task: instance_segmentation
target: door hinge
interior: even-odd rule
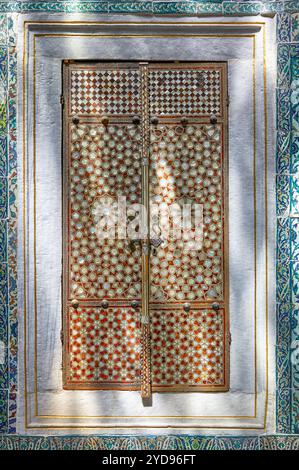
[[[60,97],[60,103],[63,107],[65,103],[65,102],[63,94],[61,94]]]
[[[64,342],[64,334],[62,329],[61,328],[60,335],[60,340],[63,346]]]
[[[231,345],[232,341],[232,337],[231,332],[229,332],[229,336],[228,341],[229,339],[229,345]]]
[[[227,95],[226,102],[227,108],[230,104],[230,97],[231,96]]]

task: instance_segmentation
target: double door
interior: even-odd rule
[[[63,299],[64,388],[69,389],[105,389],[140,390],[143,398],[149,397],[152,391],[215,391],[228,389],[228,369],[229,341],[227,299],[227,229],[226,208],[227,72],[225,63],[88,63],[65,61],[63,67]]]

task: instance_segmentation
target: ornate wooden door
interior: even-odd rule
[[[64,388],[140,390],[143,397],[149,397],[152,391],[228,390],[229,337],[227,299],[227,274],[226,163],[227,105],[226,63],[83,63],[65,61],[64,66],[63,111],[64,121],[64,140],[63,293]],[[181,215],[189,208],[192,222],[194,207],[201,207],[202,236],[194,240],[194,228],[189,227],[178,235],[178,227],[172,219],[160,217],[161,212],[172,215],[175,210]]]

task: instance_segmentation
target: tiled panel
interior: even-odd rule
[[[202,65],[198,71],[195,66],[191,69],[179,69],[165,70],[161,69],[157,70],[151,70],[149,74],[149,102],[151,114],[160,116],[171,115],[191,115],[202,116],[215,114],[218,115],[221,113],[221,71],[218,69],[211,69],[205,70]]]
[[[151,310],[152,365],[153,386],[204,386],[223,386],[225,381],[224,322],[223,311],[191,309],[188,313],[181,309],[161,310]]]
[[[124,385],[132,383],[136,385],[140,380],[140,339],[139,318],[140,312],[131,308],[121,307],[110,308],[106,310],[94,307],[83,307],[76,310],[69,308],[69,351],[67,381],[67,386],[71,384],[79,384],[90,385],[102,383]]]
[[[163,243],[151,256],[151,267],[153,275],[151,290],[152,300],[160,301],[165,300],[204,300],[223,299],[223,238],[224,234],[223,205],[224,196],[223,191],[223,133],[221,125],[200,124],[188,125],[184,128],[180,125],[159,125],[151,129],[150,199],[152,203],[166,205],[170,208],[172,204],[189,203],[193,211],[196,204],[201,205],[203,209],[203,240],[191,240],[196,234],[190,230],[190,242],[183,238],[175,239],[175,224],[170,224],[170,235],[169,239],[164,238]],[[164,228],[161,224],[161,238],[163,239]]]
[[[133,250],[127,239],[119,238],[116,218],[118,209],[118,196],[127,197],[127,204],[141,203],[140,133],[138,126],[118,124],[105,127],[96,123],[82,123],[71,126],[70,184],[69,203],[69,236],[70,244],[69,259],[70,281],[70,296],[81,299],[104,298],[126,299],[140,297],[141,287],[141,248],[137,243]],[[106,227],[105,222],[112,225]],[[103,231],[101,235],[101,226]]]
[[[250,437],[180,436],[141,437],[135,436],[111,437],[79,437],[73,436],[59,437],[23,437],[5,437],[0,440],[0,448],[45,449],[65,449],[84,448],[88,449],[103,448],[151,448],[222,449],[251,449],[255,448],[272,449],[298,449],[298,436],[265,436],[260,438]],[[211,13],[225,11],[226,14],[240,14],[240,12],[257,12],[259,8],[265,11],[292,11],[292,31],[289,27],[290,15],[284,14],[278,34],[278,42],[288,43],[290,39],[298,42],[297,21],[298,0],[279,2],[243,2],[239,5],[235,2],[225,2],[224,9],[221,2],[206,2],[202,0],[197,6],[197,12]],[[298,407],[295,396],[291,399],[288,378],[290,374],[289,347],[286,343],[285,350],[280,359],[281,367],[277,365],[278,397],[278,432],[298,432],[298,428],[290,423],[291,413],[294,424],[298,413]],[[1,2],[0,7],[1,11],[54,11],[108,12],[108,2],[51,2],[47,1],[33,2]],[[278,63],[278,86],[288,90],[290,66],[290,52],[291,48],[283,44],[279,46]],[[194,6],[187,7],[186,2],[161,2],[164,4],[156,7],[154,12],[162,14],[177,13],[194,14]],[[0,393],[0,426],[1,432],[8,432],[7,408],[8,396],[5,391]],[[287,316],[280,313],[278,317],[278,346],[282,345],[286,339],[291,339],[288,329],[283,327]],[[112,8],[119,12],[123,11],[127,12],[136,11],[136,2],[123,2],[123,10],[120,2],[113,2]],[[14,432],[15,406],[16,396],[13,392],[10,396],[10,409],[12,426],[9,432]],[[5,14],[0,19],[1,28],[0,43],[6,45]],[[15,83],[16,69],[16,63],[14,59],[11,63],[11,70],[10,83]],[[297,172],[297,157],[293,157],[292,161],[291,172]],[[16,162],[13,142],[10,151],[14,162]],[[8,36],[13,39],[11,43],[15,43],[14,35],[8,31]],[[292,140],[291,149],[296,148],[297,143]],[[12,101],[10,109],[13,113],[15,108]],[[1,61],[1,71],[5,66],[5,62]],[[152,7],[148,6],[148,11],[154,11]],[[1,49],[1,55],[6,52]],[[9,314],[4,313],[4,319]],[[293,412],[289,412],[293,405]],[[3,90],[7,90],[6,84]],[[284,198],[280,196],[279,200]]]
[[[81,115],[123,115],[138,114],[140,110],[139,92],[140,84],[139,70],[131,70],[113,69],[109,70],[107,65],[104,70],[73,70],[71,73],[71,113]]]

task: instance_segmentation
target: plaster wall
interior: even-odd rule
[[[273,19],[237,18],[208,20],[195,18],[152,20],[126,16],[68,15],[67,22],[63,15],[22,16],[19,23],[19,37],[25,39],[19,43],[19,56],[24,58],[19,64],[19,171],[21,184],[19,198],[26,208],[19,215],[19,311],[25,314],[20,327],[20,384],[21,396],[19,406],[18,433],[69,433],[73,428],[78,433],[88,434],[104,429],[105,434],[126,433],[131,430],[146,433],[168,433],[171,427],[178,433],[227,434],[274,432],[274,352],[275,335],[274,244],[274,85],[275,81],[274,24]],[[61,113],[60,100],[62,59],[228,61],[229,105],[229,295],[232,342],[230,391],[225,393],[154,393],[152,406],[144,407],[138,392],[102,391],[62,391],[60,328],[61,324]]]

